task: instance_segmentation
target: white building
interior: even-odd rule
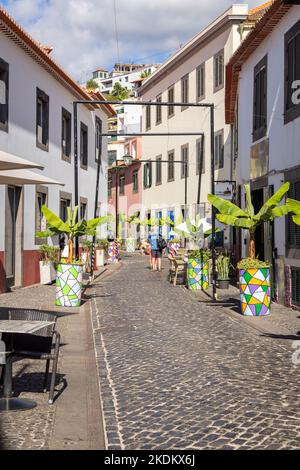
[[[210,218],[210,207],[207,203],[207,194],[211,192],[210,125],[210,110],[206,108],[188,107],[183,105],[182,107],[168,107],[156,108],[152,106],[145,106],[143,116],[143,132],[156,133],[199,132],[199,136],[173,137],[143,137],[143,159],[148,159],[152,162],[144,165],[144,187],[142,199],[144,210],[144,217],[153,217],[168,216],[174,220],[182,213],[194,216],[196,211],[203,217]],[[225,124],[225,78],[224,67],[245,36],[253,25],[249,18],[248,6],[244,4],[235,4],[182,47],[142,84],[139,93],[143,101],[210,103],[215,104],[215,180],[231,180],[231,126]],[[225,245],[229,244],[229,230],[225,229]],[[200,188],[200,209],[197,205],[199,186]],[[185,179],[185,158],[188,164],[187,169],[188,173]],[[160,160],[168,160],[168,164],[161,163]],[[185,195],[186,183],[187,185],[187,202]],[[182,163],[176,164],[174,160]]]
[[[242,44],[227,66],[226,101],[226,124],[235,125],[237,138],[234,146],[233,163],[235,176],[241,186],[240,201],[244,203],[242,183],[251,182],[252,195],[257,208],[286,181],[291,181],[290,197],[300,200],[300,114],[299,93],[296,93],[296,103],[292,102],[292,94],[299,89],[299,82],[293,90],[293,82],[300,79],[300,6],[284,4],[283,0],[275,0],[270,6],[267,12]],[[274,294],[280,302],[300,306],[300,228],[293,223],[290,217],[275,220],[274,228],[269,224],[257,231],[256,238],[257,251],[260,258],[273,262],[273,276]],[[245,232],[240,238],[237,233],[237,241],[240,247],[240,256],[248,255]]]
[[[65,218],[67,206],[74,203],[73,108],[72,104],[75,99],[90,100],[94,97],[85,91],[50,57],[49,52],[33,39],[8,15],[4,9],[0,7],[0,85],[1,93],[0,116],[0,149],[38,163],[45,167],[43,175],[62,182],[66,186],[0,186],[0,292],[5,291],[7,287],[29,285],[39,282],[38,249],[41,241],[35,238],[35,230],[40,230],[42,225],[41,205],[45,203],[56,213]],[[105,172],[106,172],[107,151],[106,144],[100,150],[99,141],[95,137],[102,123],[103,131],[107,130],[107,118],[114,115],[114,109],[108,104],[96,109],[91,106],[79,105],[78,110],[78,126],[80,155],[79,176],[79,191],[81,215],[91,219],[94,215],[97,158],[102,158],[99,205],[106,203],[107,197]],[[103,95],[97,95],[99,100]]]
[[[93,78],[97,83],[101,92],[109,94],[113,89],[116,83],[119,83],[124,89],[125,87],[131,92],[135,87],[135,81],[140,77],[143,72],[152,73],[158,68],[158,64],[146,64],[142,65],[124,64],[116,64],[115,68],[110,74],[104,69],[100,69],[94,72],[93,73]],[[106,75],[106,77],[101,78],[101,75]]]
[[[114,106],[117,115],[109,120],[109,132],[121,134],[137,134],[141,132],[142,112],[142,107],[139,105],[123,105]],[[118,137],[110,137],[108,141],[108,162],[111,166],[116,160],[122,160],[126,152],[126,143],[127,137],[122,135]],[[131,156],[135,158],[135,154]]]

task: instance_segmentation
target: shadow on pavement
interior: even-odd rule
[[[294,335],[275,334],[271,333],[265,333],[260,336],[271,338],[274,339],[286,340],[299,341],[300,341],[300,336],[299,334],[300,332],[299,332]]]

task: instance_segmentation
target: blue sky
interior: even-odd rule
[[[142,63],[161,62],[225,10],[233,3],[248,3],[249,7],[254,7],[263,3],[263,0],[236,1],[220,0],[104,0],[4,0],[2,3],[12,16],[26,28],[33,37],[43,43],[54,47],[53,56],[58,62],[78,80],[83,81],[90,77],[92,70],[100,66],[111,68],[116,61]],[[117,35],[115,26],[114,3],[116,7]]]

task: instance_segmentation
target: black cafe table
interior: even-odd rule
[[[0,412],[7,411],[13,411],[28,410],[33,408],[37,405],[35,401],[22,398],[17,398],[13,397],[12,382],[12,367],[14,350],[13,349],[13,342],[14,334],[36,334],[40,330],[54,323],[55,322],[23,320],[0,320],[0,334],[5,333],[6,340],[5,343],[5,364],[3,364],[4,370],[3,396],[0,400]]]

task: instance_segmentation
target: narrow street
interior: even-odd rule
[[[108,449],[295,449],[299,448],[300,429],[299,384],[299,369],[292,362],[292,341],[267,337],[243,322],[243,317],[232,319],[224,310],[201,303],[193,294],[182,287],[173,287],[167,282],[168,264],[161,274],[149,272],[146,258],[138,256],[126,257],[114,273],[98,281],[90,292],[94,297],[91,303],[97,360]]]

